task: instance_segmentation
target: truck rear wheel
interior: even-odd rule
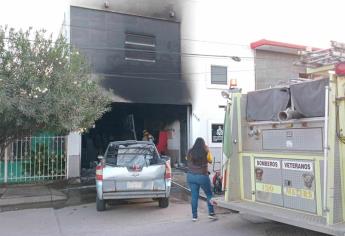
[[[104,211],[106,208],[105,200],[102,200],[98,198],[100,197],[96,196],[96,207],[97,211]]]
[[[167,208],[169,205],[169,198],[159,198],[158,203],[159,201],[159,207],[162,208]]]

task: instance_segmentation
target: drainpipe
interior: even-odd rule
[[[324,130],[324,167],[323,184],[323,211],[328,211],[327,203],[327,199],[328,177],[328,149],[329,151],[328,142],[328,131],[329,111],[329,86],[325,86],[325,111]]]
[[[191,107],[189,106],[187,106],[187,150],[189,150],[191,146]]]
[[[7,183],[8,181],[8,148],[10,147],[6,146],[4,152],[4,183]]]

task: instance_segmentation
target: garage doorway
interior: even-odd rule
[[[82,135],[82,152],[81,167],[84,169],[93,169],[98,155],[103,155],[109,142],[113,141],[130,140],[142,140],[144,129],[153,135],[156,145],[159,141],[159,135],[161,131],[166,131],[168,142],[168,149],[166,154],[171,157],[173,165],[178,163],[185,162],[185,158],[188,146],[188,138],[187,105],[144,104],[117,103],[113,103],[109,112],[103,115],[103,117],[96,122],[94,127]]]

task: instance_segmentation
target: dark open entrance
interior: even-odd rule
[[[184,162],[185,157],[187,150],[187,105],[144,104],[113,103],[111,111],[107,113],[99,120],[95,123],[95,127],[91,129],[82,136],[82,157],[81,162],[82,168],[88,169],[93,167],[98,155],[103,155],[108,143],[112,141],[129,140],[137,139],[142,140],[143,134],[143,130],[149,131],[154,137],[157,145],[160,131],[167,131],[168,135],[168,150],[167,154],[171,157],[173,163]],[[134,122],[134,129],[132,120]],[[135,130],[135,135],[133,131]]]

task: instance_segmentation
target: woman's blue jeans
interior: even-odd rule
[[[205,175],[188,173],[187,176],[187,181],[191,190],[191,195],[192,199],[191,200],[192,214],[193,218],[197,218],[198,216],[197,212],[198,204],[200,186],[202,188],[205,193],[207,197],[208,212],[209,214],[213,214],[214,212],[214,208],[210,201],[213,195],[212,194],[211,185],[210,180],[208,175]]]

